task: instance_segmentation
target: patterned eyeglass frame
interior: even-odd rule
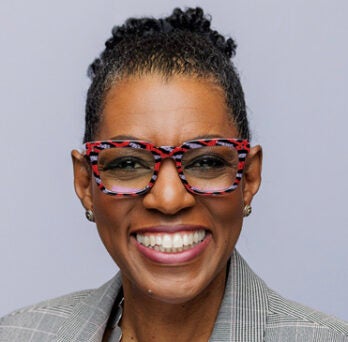
[[[180,179],[186,189],[191,193],[206,196],[222,195],[231,192],[236,189],[243,176],[243,172],[247,155],[250,150],[250,145],[248,139],[226,138],[217,138],[213,139],[201,139],[184,142],[181,146],[156,146],[148,142],[136,140],[116,140],[94,141],[85,143],[85,157],[90,164],[97,184],[100,190],[104,193],[108,195],[120,197],[126,197],[139,196],[144,194],[150,190],[154,184],[158,176],[162,160],[169,158],[173,159]],[[135,192],[123,193],[114,192],[106,189],[101,180],[98,165],[98,156],[100,151],[107,148],[120,148],[129,147],[149,151],[153,154],[155,162],[153,174],[147,186],[140,190]],[[202,191],[190,186],[186,179],[182,168],[182,164],[181,160],[184,152],[191,149],[206,147],[211,146],[226,146],[235,148],[238,154],[238,168],[234,183],[229,187],[220,191]]]

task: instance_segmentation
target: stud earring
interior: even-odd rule
[[[95,219],[93,211],[89,209],[90,210],[86,210],[85,215],[88,221],[93,222],[95,221]]]
[[[243,209],[243,215],[244,217],[248,217],[251,213],[252,212],[252,208],[248,203]]]

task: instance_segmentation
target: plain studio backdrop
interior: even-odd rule
[[[347,131],[348,127],[348,1],[342,0],[248,1],[244,0],[218,1],[108,0],[44,1],[2,0],[0,4],[1,73],[0,90],[1,177],[0,208],[1,217],[0,244],[0,316],[20,307],[77,290],[97,287],[112,277],[117,269],[100,241],[94,225],[86,221],[83,210],[73,191],[70,150],[81,145],[84,120],[84,104],[89,81],[86,75],[87,67],[102,49],[113,25],[120,24],[129,16],[166,15],[175,7],[202,6],[213,18],[213,27],[237,40],[238,46],[235,62],[244,87],[253,134],[253,143],[261,143],[264,149],[263,185],[253,203],[253,214],[245,220],[243,231],[237,247],[251,266],[271,287],[285,296],[348,321],[348,211],[347,207],[348,177]]]

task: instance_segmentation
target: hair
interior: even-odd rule
[[[139,76],[158,73],[168,79],[172,76],[179,75],[208,79],[218,84],[224,92],[228,110],[233,122],[238,130],[241,138],[250,139],[250,133],[243,90],[240,81],[238,74],[231,60],[236,54],[236,44],[232,38],[227,39],[219,33],[211,28],[211,17],[204,14],[203,9],[198,8],[189,8],[183,11],[177,7],[170,16],[161,19],[147,18],[130,18],[121,26],[115,26],[112,30],[112,37],[106,41],[104,50],[100,55],[88,68],[88,75],[92,81],[87,94],[85,124],[84,142],[93,140],[98,130],[107,93],[115,82],[130,76]]]

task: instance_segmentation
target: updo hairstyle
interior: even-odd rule
[[[190,76],[209,80],[219,85],[225,94],[227,107],[232,120],[239,132],[240,138],[250,139],[250,134],[246,111],[244,95],[238,74],[231,60],[236,51],[236,43],[230,38],[226,39],[216,31],[211,28],[211,18],[205,14],[201,8],[183,10],[176,8],[170,16],[161,19],[147,18],[130,18],[121,26],[115,26],[112,30],[112,37],[106,41],[104,50],[100,55],[88,68],[88,75],[92,82],[87,94],[84,142],[92,141],[98,131],[106,96],[111,87],[119,80],[132,76],[140,76],[150,74],[160,74],[167,80],[174,75]]]

